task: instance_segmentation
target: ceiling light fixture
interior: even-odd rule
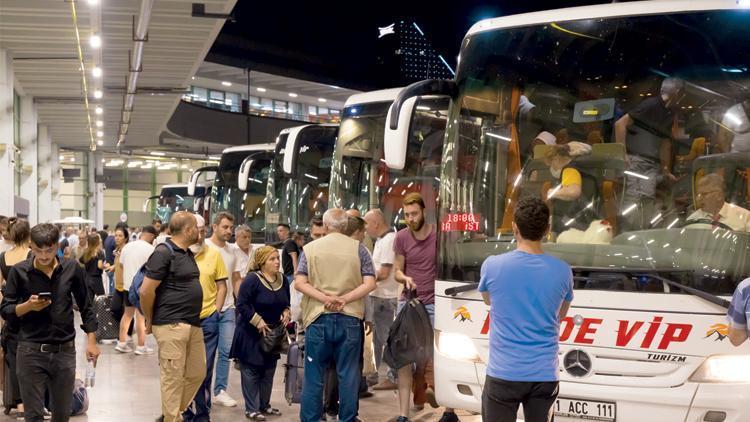
[[[96,121],[96,126],[98,127],[102,127],[103,125],[103,121],[99,120]]]
[[[257,89],[258,92],[266,92],[267,90],[265,88],[259,87]]]
[[[232,86],[232,83],[227,81],[223,81],[220,83],[224,86],[225,86],[229,87]]]
[[[98,4],[99,2],[99,0],[88,0],[88,4],[92,6],[94,6]]]
[[[96,78],[98,78],[102,76],[102,69],[99,67],[97,66],[92,69],[92,76]]]
[[[100,106],[96,106],[95,111],[95,112],[97,115],[101,115],[103,112],[103,108]]]
[[[100,140],[97,141],[97,145],[102,146],[104,142],[104,141],[100,139]]]
[[[163,156],[167,155],[163,152],[158,152],[154,151],[149,153],[151,154],[149,155],[158,156]]]
[[[103,92],[100,90],[98,89],[94,91],[94,98],[99,99],[101,99],[103,96]]]
[[[91,36],[89,41],[92,48],[97,48],[101,47],[102,43],[102,40],[100,36],[96,34],[95,34]]]
[[[318,101],[322,103],[326,103],[328,101],[324,98],[319,98]]]
[[[299,97],[298,96],[298,94],[294,93],[289,93],[288,95],[293,98]]]
[[[104,133],[103,131],[97,131],[97,137],[103,137]]]

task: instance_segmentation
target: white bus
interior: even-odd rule
[[[229,211],[235,218],[235,225],[245,224],[249,226],[252,231],[252,243],[260,245],[264,244],[265,230],[265,208],[264,204],[267,184],[274,147],[273,143],[233,147],[225,149],[222,153],[219,165],[200,168],[192,173],[188,187],[188,193],[192,194],[201,175],[207,172],[215,172],[216,176],[211,190],[210,203],[210,212],[207,226],[209,228],[214,216],[221,211]]]
[[[546,252],[566,260],[574,269],[575,297],[567,318],[561,321],[559,366],[561,385],[555,412],[557,421],[750,421],[750,344],[734,348],[727,339],[726,304],[738,283],[750,275],[750,226],[740,217],[728,224],[727,214],[744,215],[735,207],[750,208],[750,121],[750,53],[750,10],[741,10],[748,2],[729,0],[672,0],[610,4],[543,12],[485,20],[476,24],[463,39],[455,81],[417,83],[405,89],[392,106],[385,152],[389,167],[403,166],[409,127],[408,119],[401,118],[410,96],[444,94],[452,97],[443,151],[438,208],[438,280],[436,284],[436,323],[435,372],[438,403],[479,412],[488,356],[489,313],[476,288],[484,258],[515,249],[510,223],[516,201],[527,194],[549,199],[554,229],[544,246]],[[590,145],[569,164],[581,174],[581,194],[570,203],[548,198],[560,184],[545,161],[549,139],[559,144],[572,141]],[[685,89],[668,100],[674,111],[666,121],[661,86],[667,78]],[[724,199],[719,223],[705,218],[707,206]],[[724,183],[709,190],[700,181],[713,173]],[[667,134],[648,124],[661,114]],[[535,329],[520,319],[519,330]]]
[[[338,124],[312,124],[282,130],[277,138],[274,157],[271,164],[265,201],[266,213],[266,244],[278,243],[276,228],[279,223],[289,224],[291,230],[300,230],[306,233],[311,217],[320,216],[327,210],[332,158],[338,131]]]
[[[410,103],[411,107],[404,115],[411,123],[404,153],[405,164],[398,169],[390,169],[385,165],[384,139],[387,111],[403,88],[397,88],[352,95],[346,102],[343,110],[333,162],[330,195],[333,206],[346,209],[355,208],[363,214],[373,208],[380,208],[393,227],[398,227],[403,217],[401,201],[408,192],[419,192],[427,198],[436,198],[443,140],[447,116],[448,100],[444,97],[428,97],[416,99]],[[435,223],[435,208],[431,207],[427,217],[429,222]]]

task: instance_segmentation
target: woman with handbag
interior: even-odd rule
[[[245,414],[248,419],[258,421],[266,421],[266,416],[281,415],[280,410],[270,407],[270,401],[274,375],[278,360],[288,341],[286,335],[286,326],[290,319],[290,301],[289,284],[280,272],[280,260],[278,251],[273,246],[263,246],[255,251],[254,271],[250,272],[242,283],[236,301],[237,322],[230,357],[240,362],[241,382],[245,405]]]

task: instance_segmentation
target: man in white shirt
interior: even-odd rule
[[[215,215],[212,226],[212,236],[205,241],[208,246],[219,250],[227,270],[231,272],[230,283],[227,283],[227,294],[222,308],[220,311],[218,356],[216,366],[216,376],[214,384],[214,400],[223,406],[232,407],[238,404],[227,392],[229,369],[229,355],[234,334],[235,322],[235,292],[239,291],[240,275],[237,265],[237,257],[236,253],[237,245],[228,243],[232,236],[234,221],[233,215],[225,210]]]
[[[736,231],[750,232],[750,211],[736,205],[725,203],[724,179],[719,175],[714,173],[705,176],[699,180],[696,193],[697,204],[700,208],[688,217],[688,222],[691,220],[711,220],[709,221],[723,224]],[[695,228],[710,227],[711,223],[707,222],[705,225],[699,224],[687,226],[689,228]]]
[[[79,237],[77,233],[78,230],[73,228],[72,226],[68,226],[66,229],[67,237],[70,249],[72,251],[76,249],[78,245],[79,241]]]
[[[239,272],[240,278],[239,287],[249,271],[248,265],[253,251],[252,244],[252,230],[246,225],[240,225],[235,230],[235,241],[236,271]]]
[[[136,274],[147,261],[155,249],[152,244],[157,234],[156,230],[151,226],[144,227],[138,240],[126,244],[122,249],[120,253],[119,265],[122,267],[123,275],[124,298],[125,310],[120,321],[119,334],[119,339],[117,344],[115,350],[122,353],[128,353],[134,350],[126,343],[128,328],[135,317],[135,325],[138,338],[138,344],[135,350],[135,354],[140,355],[149,354],[153,353],[153,349],[149,348],[145,345],[145,318],[128,300],[128,293],[131,285]]]
[[[395,318],[400,290],[400,284],[395,281],[393,265],[395,258],[394,247],[395,233],[387,223],[384,215],[380,209],[374,209],[365,214],[366,232],[371,238],[376,239],[372,256],[376,276],[377,288],[370,293],[367,310],[370,314],[368,320],[372,321],[374,326],[374,345],[376,365],[379,373],[384,372],[380,369],[382,358],[383,350],[387,340],[390,328]],[[386,378],[373,387],[376,390],[396,389],[397,385]]]

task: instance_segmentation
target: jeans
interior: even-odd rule
[[[218,351],[218,356],[216,366],[216,374],[213,395],[217,395],[222,391],[227,390],[229,371],[230,367],[229,356],[234,334],[235,326],[235,308],[229,308],[219,316],[219,328]]]
[[[516,422],[519,404],[523,404],[524,421],[531,422],[548,422],[553,420],[553,405],[556,400],[558,392],[558,382],[529,382],[507,381],[487,375],[482,395],[482,420],[502,422]]]
[[[398,300],[394,298],[390,299],[369,296],[370,306],[370,312],[373,314],[371,320],[374,326],[373,331],[373,338],[376,367],[379,371],[382,360],[383,351],[387,341],[390,329],[395,319],[396,311]]]
[[[48,392],[52,414],[52,422],[67,422],[70,418],[72,402],[72,392],[75,378],[76,358],[75,346],[71,343],[58,352],[41,352],[38,347],[28,346],[21,341],[18,346],[16,367],[21,395],[25,410],[25,422],[40,422],[44,421],[45,392]]]
[[[363,329],[361,320],[354,317],[337,313],[323,314],[306,328],[305,343],[305,377],[302,391],[300,417],[302,422],[319,422],[323,403],[322,396],[325,372],[331,361],[335,362],[339,383],[339,421],[344,422],[354,422],[358,412],[358,396],[361,374],[361,364]]]
[[[206,368],[204,380],[198,389],[193,400],[194,406],[190,406],[183,415],[185,422],[206,422],[210,420],[211,400],[211,385],[213,377],[213,369],[219,338],[219,314],[216,312],[200,321],[205,345],[206,363]]]
[[[240,371],[242,392],[245,404],[245,413],[262,412],[271,407],[270,402],[276,365],[267,367],[241,364]]]

